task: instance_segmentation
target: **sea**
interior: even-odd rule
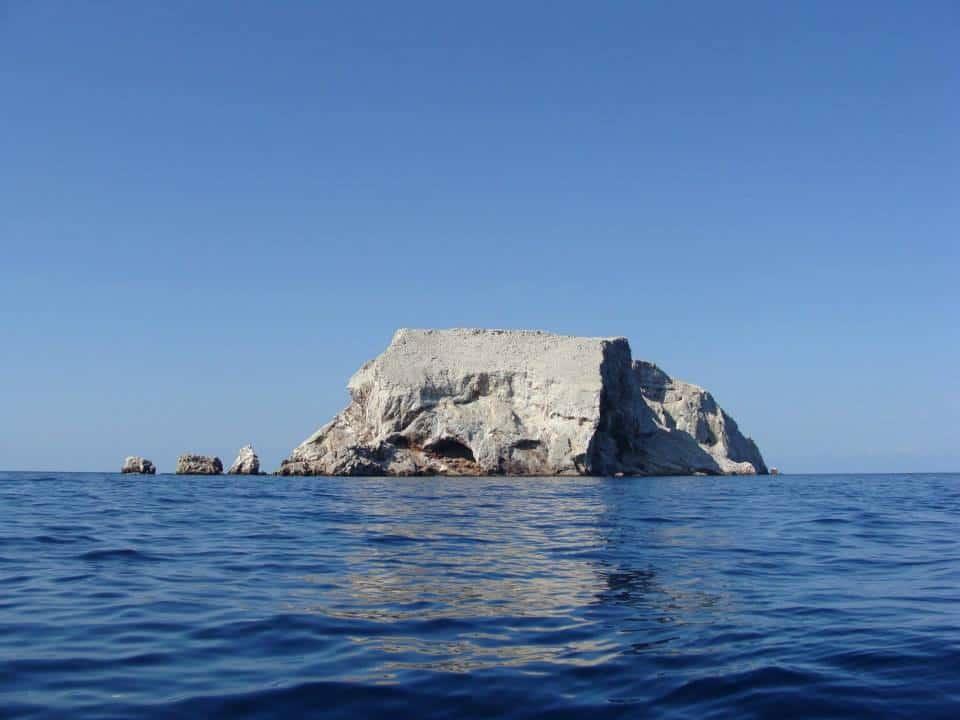
[[[146,476],[72,473],[0,473],[0,717],[7,718],[675,718],[960,718],[960,475],[786,475],[763,477],[578,478],[326,478]]]

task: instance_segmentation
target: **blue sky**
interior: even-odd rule
[[[655,361],[675,376],[706,386],[759,443],[769,463],[794,471],[960,471],[958,231],[960,226],[959,6],[954,2],[690,2],[506,3],[32,2],[0,0],[0,469],[113,470],[126,454],[143,454],[168,471],[181,451],[218,453],[228,461],[243,443],[255,443],[267,470],[346,403],[345,383],[356,367],[382,350],[397,326],[538,328],[569,334],[628,336],[636,356]]]

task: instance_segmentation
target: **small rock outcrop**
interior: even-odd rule
[[[278,471],[285,475],[560,475],[741,474],[766,473],[766,467],[754,443],[741,435],[736,424],[703,389],[674,380],[650,363],[633,361],[627,339],[567,337],[542,332],[456,329],[452,330],[399,330],[385,353],[365,364],[349,382],[351,404],[294,450]]]
[[[138,456],[130,456],[125,459],[121,469],[121,473],[130,474],[156,474],[156,469],[151,461]]]
[[[248,445],[241,448],[235,460],[227,472],[229,474],[241,474],[256,475],[260,473],[260,466],[259,459],[251,445]]]
[[[185,454],[178,457],[176,469],[176,474],[203,475],[214,475],[223,473],[223,466],[220,458],[193,454]]]

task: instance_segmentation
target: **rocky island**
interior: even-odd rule
[[[251,445],[247,445],[240,449],[234,462],[227,471],[227,474],[235,474],[260,475],[260,464],[258,456]]]
[[[137,456],[130,456],[125,459],[121,469],[121,473],[126,474],[156,474],[156,468],[150,460]]]
[[[179,475],[183,474],[190,475],[217,475],[223,473],[223,467],[222,462],[219,457],[213,457],[189,453],[178,456],[175,473]]]
[[[385,352],[360,368],[348,384],[351,400],[348,407],[292,451],[279,470],[279,475],[562,475],[767,474],[767,468],[755,443],[743,434],[705,389],[672,378],[652,363],[633,360],[628,341],[623,337],[602,338],[568,337],[543,332],[465,329],[439,330],[400,329]]]

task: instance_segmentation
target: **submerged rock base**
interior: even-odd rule
[[[363,366],[349,382],[351,404],[298,447],[278,470],[282,475],[558,475],[751,474],[768,472],[756,444],[741,434],[736,424],[703,388],[674,380],[651,363],[633,361],[627,339],[566,337],[539,331],[459,330],[398,330],[386,352]]]

